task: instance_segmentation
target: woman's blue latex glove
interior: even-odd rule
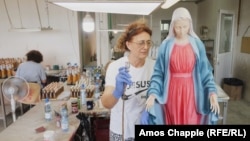
[[[144,110],[141,116],[141,124],[144,125],[148,125],[149,114],[148,111]]]
[[[113,93],[113,96],[117,99],[118,99],[124,94],[124,90],[126,87],[126,85],[132,85],[131,77],[126,68],[127,67],[120,67],[119,70],[119,72],[116,77],[116,84],[115,89]]]

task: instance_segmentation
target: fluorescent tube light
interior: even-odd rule
[[[41,31],[41,28],[13,28],[8,30],[11,32],[37,32]]]
[[[8,30],[11,32],[36,32],[43,31],[54,30],[50,27],[45,27],[41,28],[12,28]]]
[[[93,1],[73,0],[51,0],[50,2],[62,7],[75,11],[86,11],[91,12],[110,13],[125,14],[144,15],[148,15],[157,8],[159,7],[159,6],[163,1],[152,0],[150,1]]]
[[[112,32],[116,34],[116,33],[120,32],[124,32],[126,30],[122,29],[101,29],[98,31],[108,32]]]

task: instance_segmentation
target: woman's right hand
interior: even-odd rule
[[[132,83],[131,79],[131,75],[128,72],[126,67],[121,67],[120,66],[119,71],[116,77],[116,84],[115,88],[113,92],[113,96],[117,99],[119,99],[124,93],[124,91],[126,87],[126,85],[129,85],[129,87]]]
[[[149,96],[146,102],[146,111],[149,111],[150,109],[154,104],[155,100],[155,96],[153,94]]]

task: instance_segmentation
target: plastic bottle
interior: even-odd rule
[[[61,108],[61,127],[62,131],[67,132],[69,129],[68,112],[66,104],[63,104]]]
[[[86,96],[85,91],[86,93],[85,86],[83,83],[81,86],[80,92],[81,106],[85,105],[86,103]]]
[[[45,120],[47,121],[51,121],[52,119],[52,113],[51,104],[48,97],[47,99],[46,97],[45,102]]]
[[[94,93],[95,91],[94,95],[95,99],[99,99],[100,95],[100,87],[99,82],[96,82],[95,85],[95,89]]]
[[[99,102],[98,101],[100,97],[100,86],[98,82],[96,82],[95,86],[94,97],[94,101],[96,106],[99,107]]]
[[[61,115],[57,112],[55,110],[55,114],[56,124],[57,127],[61,128]]]

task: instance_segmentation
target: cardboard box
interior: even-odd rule
[[[224,83],[223,86],[223,90],[227,93],[230,98],[230,100],[240,100],[242,96],[241,97],[242,93],[242,87],[244,86],[239,86],[229,85]]]

